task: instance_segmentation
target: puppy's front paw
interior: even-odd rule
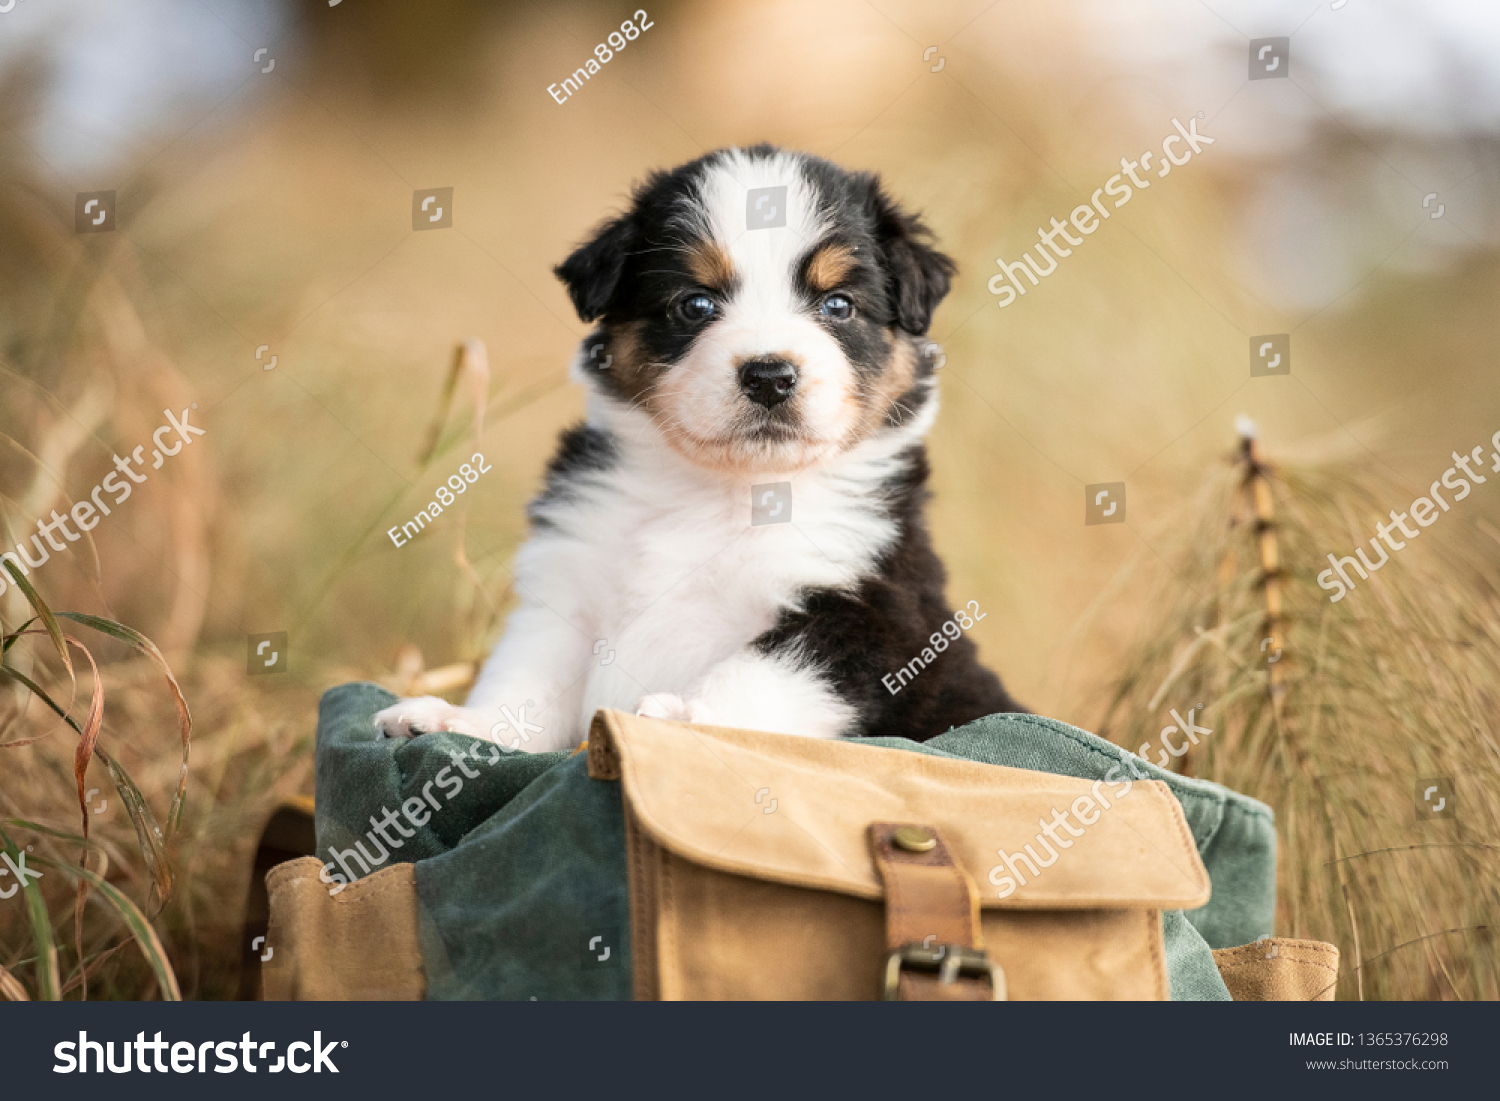
[[[687,705],[679,696],[665,693],[656,693],[642,698],[634,712],[639,716],[668,720],[687,721]]]
[[[635,714],[646,717],[693,723],[708,723],[712,721],[703,705],[695,701],[687,701],[676,695],[665,693],[655,693],[642,698],[637,707]]]
[[[475,729],[467,711],[436,697],[427,696],[402,700],[376,714],[373,721],[375,727],[384,738],[406,738],[443,731],[451,731],[472,736],[482,736],[481,732]]]

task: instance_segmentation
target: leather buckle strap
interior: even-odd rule
[[[868,828],[874,863],[885,886],[887,950],[882,994],[888,1000],[1004,1000],[1005,982],[1002,968],[990,961],[982,943],[977,890],[971,878],[954,861],[935,828],[916,824],[876,823]]]
[[[921,1000],[1006,1000],[1004,969],[989,959],[986,950],[957,945],[934,945],[908,944],[887,955],[882,995],[884,1000],[913,1000],[911,996],[902,993],[902,978],[925,980],[909,983]],[[961,978],[972,979],[989,978],[990,991],[983,991],[981,983],[975,996],[956,997],[958,993],[972,989],[953,985]],[[934,976],[938,993],[932,994]],[[942,992],[946,989],[954,990],[953,996]]]

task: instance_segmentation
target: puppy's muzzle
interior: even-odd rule
[[[772,357],[765,357],[748,361],[739,368],[739,380],[742,393],[754,403],[770,409],[791,397],[797,385],[799,376],[797,368],[788,360]]]

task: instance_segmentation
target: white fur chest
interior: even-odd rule
[[[753,481],[693,469],[660,452],[633,452],[627,445],[619,463],[608,472],[583,476],[564,499],[547,504],[544,515],[557,526],[540,531],[521,554],[521,584],[528,584],[531,563],[554,584],[566,579],[576,589],[566,603],[583,611],[578,628],[605,643],[584,672],[579,714],[582,721],[599,707],[633,709],[648,692],[686,695],[711,668],[733,656],[766,631],[811,587],[853,587],[898,534],[871,494],[892,469],[889,453],[846,454],[835,465],[787,475],[765,475]],[[752,524],[752,485],[790,482],[789,521]]]

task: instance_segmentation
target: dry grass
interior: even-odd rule
[[[1343,555],[1374,534],[1376,524],[1420,495],[1370,465],[1269,468],[1242,456],[1214,471],[1164,544],[1177,573],[1123,665],[1099,733],[1126,746],[1160,752],[1170,710],[1204,705],[1198,722],[1214,731],[1172,765],[1264,800],[1277,811],[1280,843],[1277,933],[1333,941],[1342,951],[1339,997],[1378,999],[1495,999],[1500,993],[1495,933],[1500,897],[1500,590],[1495,583],[1493,530],[1464,515],[1464,502],[1396,553],[1383,569],[1335,604],[1314,580],[1329,551]],[[1457,814],[1449,820],[1418,814],[1418,781],[1436,777],[1456,780]],[[1256,508],[1256,488],[1270,491]]]
[[[233,998],[238,982],[244,904],[255,840],[269,812],[287,797],[312,791],[310,714],[315,706],[315,693],[245,691],[241,666],[222,661],[200,662],[195,676],[181,685],[194,706],[199,736],[193,748],[190,792],[180,826],[167,845],[176,884],[164,908],[154,904],[153,880],[118,791],[97,765],[89,774],[90,804],[102,812],[90,815],[91,839],[104,859],[90,862],[152,918],[185,998]],[[107,703],[101,737],[163,821],[180,762],[175,719],[157,667],[145,659],[111,662],[102,669],[102,687]],[[7,732],[54,733],[36,744],[1,751],[0,819],[22,819],[62,834],[77,835],[79,813],[74,781],[73,736],[42,705],[8,688],[0,705],[0,726]],[[89,998],[150,998],[162,993],[153,973],[116,912],[92,899],[83,924],[82,955],[90,967]],[[51,918],[66,997],[81,996],[72,922],[73,889],[66,877],[47,873],[37,883]],[[17,975],[34,997],[37,992],[36,957],[24,907],[0,907],[0,965]],[[78,844],[29,829],[9,828],[16,841],[66,865],[77,861]]]

